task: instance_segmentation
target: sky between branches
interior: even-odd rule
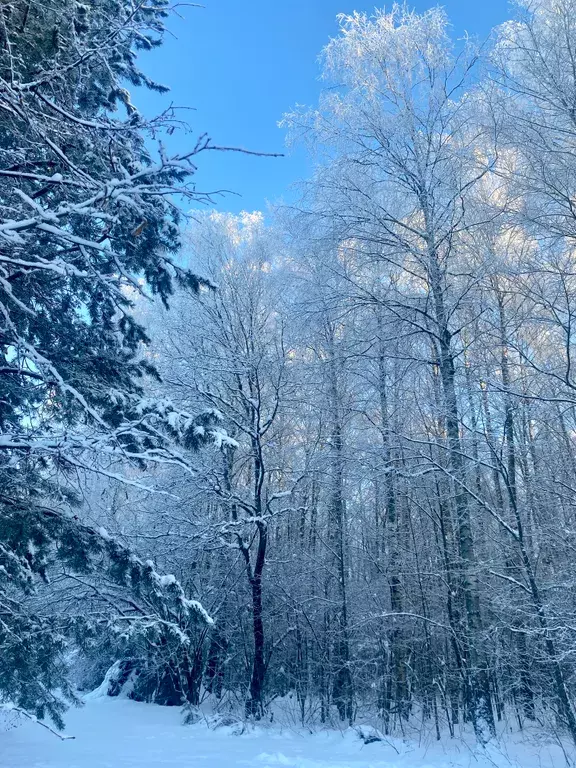
[[[285,158],[258,158],[227,153],[211,153],[210,162],[203,164],[198,174],[198,183],[206,189],[225,189],[235,192],[218,201],[218,208],[229,211],[264,210],[268,201],[291,200],[296,195],[289,187],[310,173],[311,165],[302,147],[285,150],[284,131],[276,125],[284,113],[296,104],[315,105],[322,86],[318,79],[318,55],[331,36],[337,35],[337,13],[369,12],[385,3],[349,0],[206,0],[203,8],[181,7],[168,24],[173,36],[167,36],[164,45],[141,60],[146,73],[158,82],[170,84],[171,92],[163,96],[142,90],[134,94],[136,104],[149,116],[170,105],[193,107],[196,111],[180,113],[197,132],[207,131],[216,144],[241,147],[264,152],[288,152]],[[482,41],[493,27],[511,16],[508,0],[446,0],[443,5],[452,24],[455,40],[467,32]],[[174,135],[171,148],[179,152],[193,141],[193,136]],[[436,4],[432,0],[418,0],[410,4],[420,13]]]

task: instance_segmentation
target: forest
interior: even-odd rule
[[[196,171],[215,153],[232,153],[186,123],[188,117],[173,106],[151,119],[138,111],[138,89],[164,90],[139,67],[180,19],[168,0],[2,0],[0,21],[0,709],[61,736],[70,710],[89,692],[184,709],[186,723],[199,723],[208,711],[223,722],[342,729],[368,723],[378,739],[426,733],[432,741],[454,738],[467,728],[483,746],[506,730],[539,732],[563,745],[570,766],[576,742],[576,0],[520,0],[486,41],[456,37],[442,8],[416,12],[406,5],[342,16],[320,55],[321,97],[313,106],[286,107],[278,135],[310,154],[313,170],[292,201],[271,204],[267,211],[226,212],[226,199],[196,184]],[[188,150],[172,153],[171,136],[185,133]]]

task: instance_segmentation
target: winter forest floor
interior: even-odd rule
[[[29,722],[14,724],[0,735],[0,768],[276,768],[281,765],[296,768],[451,768],[461,767],[490,768],[560,768],[567,764],[560,748],[553,744],[538,743],[535,739],[510,737],[503,746],[489,746],[487,750],[472,748],[460,740],[420,745],[395,739],[364,745],[354,730],[303,734],[288,728],[254,728],[241,735],[234,735],[229,728],[210,729],[203,723],[190,726],[182,726],[179,709],[139,703],[126,699],[96,698],[88,701],[83,708],[70,711],[67,717],[67,733],[74,736],[74,740],[61,741],[37,725]]]

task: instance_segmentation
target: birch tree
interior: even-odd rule
[[[337,154],[319,169],[315,185],[314,215],[337,223],[341,239],[354,243],[377,260],[386,260],[399,268],[402,282],[391,302],[398,314],[430,337],[440,376],[447,451],[453,494],[456,551],[451,555],[463,615],[454,617],[453,631],[457,634],[465,694],[477,732],[494,728],[485,664],[479,644],[482,622],[469,498],[462,486],[466,477],[459,431],[460,418],[456,390],[457,329],[453,323],[458,307],[471,285],[460,285],[453,275],[456,247],[461,234],[476,223],[467,210],[468,195],[487,170],[475,161],[473,151],[478,139],[463,98],[463,90],[476,60],[475,52],[468,48],[456,58],[446,32],[446,18],[441,10],[432,10],[420,16],[398,5],[389,13],[379,12],[372,18],[362,14],[340,17],[341,34],[325,48],[324,78],[339,85],[324,95],[317,111],[304,118],[294,114],[287,118],[293,126],[304,125],[319,145]]]

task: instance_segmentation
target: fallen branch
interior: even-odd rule
[[[36,716],[22,708],[16,706],[12,704],[0,704],[0,710],[11,712],[15,712],[20,714],[46,729],[55,736],[64,741],[75,739],[75,736],[62,734],[57,731],[46,723],[38,719]]]

